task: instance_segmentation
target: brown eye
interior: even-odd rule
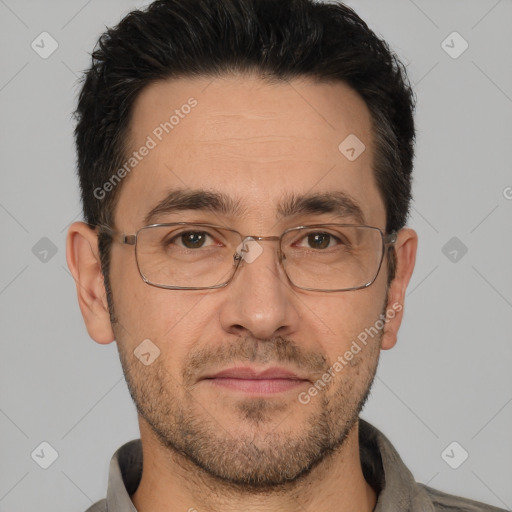
[[[199,248],[203,246],[208,235],[203,232],[187,232],[180,235],[180,240],[185,247],[191,249]]]
[[[328,248],[330,243],[332,236],[326,233],[310,233],[307,237],[309,246],[314,249],[323,249]]]
[[[213,239],[209,233],[202,231],[185,231],[173,236],[167,238],[167,239],[164,243],[165,246],[170,246],[174,244],[179,247],[189,249],[197,249],[202,248],[208,246],[208,238]]]

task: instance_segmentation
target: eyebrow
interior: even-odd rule
[[[144,225],[153,224],[160,216],[178,211],[187,210],[192,210],[209,211],[213,213],[218,213],[226,215],[241,216],[246,212],[240,201],[236,201],[226,194],[219,192],[200,189],[191,190],[179,189],[174,189],[169,192],[164,199],[148,212],[144,219]]]
[[[351,218],[360,224],[366,224],[365,216],[362,208],[356,199],[347,193],[342,191],[331,191],[333,192],[310,193],[302,195],[294,193],[287,196],[278,207],[277,210],[279,217],[286,217],[298,214],[315,214],[332,213],[340,217],[347,218]]]
[[[189,210],[208,211],[213,213],[236,217],[244,216],[249,210],[240,199],[235,199],[222,192],[199,189],[173,189],[157,204],[148,212],[144,219],[144,225],[154,224],[161,216],[178,211]],[[300,214],[315,214],[332,213],[339,217],[346,218],[351,218],[359,224],[366,224],[364,212],[355,198],[342,191],[333,191],[302,194],[292,193],[287,194],[277,207],[277,215],[278,219],[289,217]]]

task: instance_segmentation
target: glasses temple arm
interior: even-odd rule
[[[383,237],[384,243],[386,245],[393,245],[397,240],[398,234],[396,231],[388,234]]]
[[[108,225],[99,224],[94,227],[98,232],[98,234],[106,234],[112,238],[112,239],[128,245],[135,245],[136,239],[136,235],[127,235],[118,232],[114,230]]]

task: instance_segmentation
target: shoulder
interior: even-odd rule
[[[506,510],[469,499],[445,493],[421,484],[419,484],[426,492],[433,504],[435,511],[444,512],[503,512]]]
[[[86,510],[85,512],[107,512],[107,506],[106,499],[101,499],[103,500],[98,501]]]

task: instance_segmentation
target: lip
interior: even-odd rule
[[[214,386],[219,386],[225,389],[240,391],[247,394],[260,395],[270,394],[287,391],[310,382],[310,381],[285,368],[274,367],[263,370],[258,370],[251,367],[233,367],[202,378]]]
[[[284,368],[274,367],[259,371],[251,367],[233,367],[205,377],[207,379],[223,378],[238,379],[263,380],[278,379],[301,380],[308,380],[299,376],[293,372]]]

